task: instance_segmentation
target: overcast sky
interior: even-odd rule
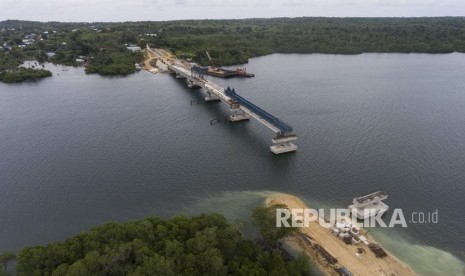
[[[0,0],[0,20],[15,19],[46,21],[126,21],[186,19],[206,19],[269,17],[331,16],[343,17],[390,16],[398,17],[407,16],[465,16],[465,0],[218,0],[205,0],[201,1],[187,0]]]

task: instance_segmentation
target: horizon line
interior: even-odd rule
[[[335,19],[419,19],[423,18],[427,19],[440,18],[465,18],[465,15],[458,16],[452,15],[445,15],[443,16],[302,16],[290,17],[285,16],[271,17],[255,17],[233,18],[208,18],[186,19],[178,19],[156,20],[132,20],[110,21],[53,21],[55,20],[47,21],[38,20],[20,19],[9,19],[1,20],[0,23],[11,21],[38,22],[41,23],[108,23],[126,23],[149,22],[159,22],[182,21],[229,21],[250,20],[254,20],[285,19],[320,18]]]

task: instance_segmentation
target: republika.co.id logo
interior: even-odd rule
[[[410,220],[407,220],[403,211],[401,208],[394,209],[391,218],[387,222],[383,217],[384,212],[378,212],[377,214],[375,209],[365,209],[363,218],[361,219],[357,218],[349,209],[339,208],[332,208],[327,210],[323,209],[299,208],[290,209],[284,208],[276,208],[276,227],[308,227],[310,222],[317,222],[322,226],[326,228],[331,228],[340,219],[351,220],[351,224],[366,228],[379,227],[388,227],[390,228],[398,226],[403,227],[408,227],[408,223],[413,224],[417,224],[438,223],[438,210],[424,212],[420,211],[412,212],[410,215]]]

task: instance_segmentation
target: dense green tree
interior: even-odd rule
[[[289,236],[296,232],[298,228],[290,227],[276,227],[276,209],[281,208],[287,208],[287,206],[282,204],[277,204],[267,207],[258,207],[254,210],[252,215],[253,221],[259,228],[262,236],[265,241],[271,244],[275,244],[281,239]],[[290,223],[291,218],[289,218],[289,225]]]
[[[0,73],[0,81],[2,81],[6,83],[10,83],[19,82],[27,80],[37,80],[42,78],[51,76],[52,74],[49,70],[40,69],[24,68],[20,67],[20,68],[13,70],[8,70],[1,72]]]
[[[290,261],[285,261],[278,251],[264,251],[252,241],[244,239],[236,227],[231,227],[223,216],[215,214],[211,214],[189,218],[182,216],[175,217],[169,220],[164,220],[157,218],[148,218],[144,220],[122,224],[110,222],[77,235],[63,242],[53,243],[46,246],[27,247],[21,250],[18,255],[17,269],[18,275],[157,275],[294,275],[309,275],[309,264],[300,260]]]
[[[143,47],[148,44],[154,47],[168,48],[181,58],[191,58],[202,64],[209,64],[205,51],[209,51],[216,65],[225,65],[245,63],[252,57],[274,53],[310,53],[355,54],[366,52],[436,53],[465,52],[465,17],[409,18],[303,18],[244,19],[240,20],[190,20],[155,22],[89,23],[78,23],[40,22],[9,20],[0,22],[0,29],[5,29],[0,35],[0,40],[7,41],[13,46],[13,50],[0,52],[0,72],[5,60],[14,60],[6,68],[11,69],[21,61],[36,57],[35,50],[52,51],[57,54],[51,61],[60,64],[73,65],[76,58],[80,55],[89,56],[87,72],[102,74],[128,74],[134,72],[134,63],[141,61],[143,55],[130,53],[125,47],[124,43],[133,43]],[[21,44],[24,34],[33,33],[40,34],[47,30],[49,35],[41,35],[42,40],[21,49],[15,46]],[[110,59],[100,59],[101,52],[105,52]],[[145,34],[157,34],[157,36],[149,36]]]

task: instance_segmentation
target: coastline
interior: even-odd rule
[[[406,264],[386,250],[388,256],[381,258],[376,257],[367,246],[361,245],[347,245],[339,238],[334,236],[329,229],[323,227],[316,222],[310,222],[309,226],[300,228],[300,233],[311,238],[310,242],[321,245],[324,249],[337,259],[338,265],[346,268],[354,275],[400,275],[398,276],[418,275]],[[307,244],[302,237],[297,234],[284,240],[285,247],[290,247],[293,251],[305,253],[317,267],[320,271],[327,275],[341,275],[332,266],[328,264],[312,246]],[[290,208],[309,208],[309,206],[296,197],[288,194],[278,194],[266,197],[266,205],[271,206],[277,204],[283,204]],[[358,254],[356,248],[363,248],[364,253]],[[371,243],[378,243],[370,236],[368,239]]]

